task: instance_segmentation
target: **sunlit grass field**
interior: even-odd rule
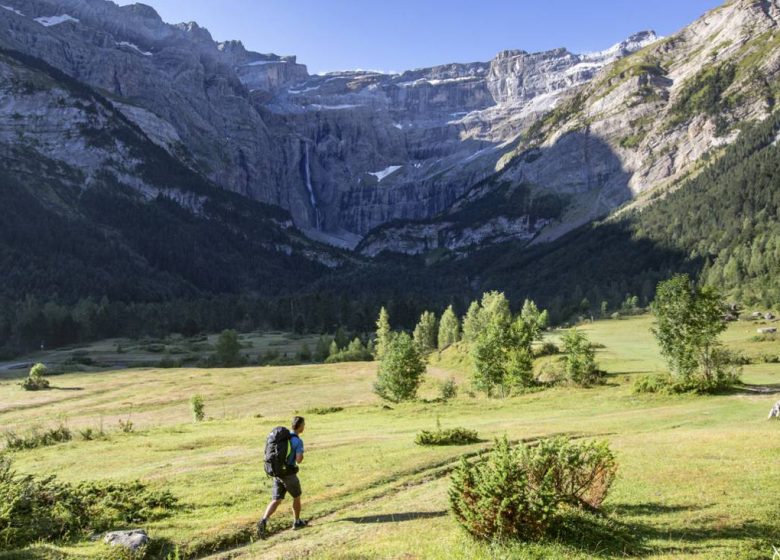
[[[443,559],[448,558],[772,558],[772,545],[780,547],[780,425],[765,418],[780,394],[780,364],[756,363],[744,367],[744,382],[757,386],[711,397],[634,395],[630,386],[635,375],[664,370],[650,332],[651,318],[645,316],[598,322],[581,327],[594,342],[604,346],[596,353],[600,366],[609,373],[606,385],[588,389],[559,387],[501,400],[475,396],[469,390],[467,361],[452,350],[433,356],[420,401],[385,408],[371,390],[375,375],[375,363],[227,369],[138,369],[52,376],[52,391],[24,393],[11,378],[0,382],[0,427],[19,432],[64,422],[73,429],[102,426],[110,434],[106,440],[70,442],[13,454],[15,468],[24,473],[53,474],[69,482],[90,479],[142,480],[171,490],[183,505],[168,518],[145,525],[152,537],[179,544],[183,556],[223,558]],[[545,542],[529,545],[506,543],[489,545],[472,541],[448,513],[448,472],[460,456],[489,446],[495,436],[526,441],[553,433],[607,439],[619,459],[619,476],[605,505],[606,520],[595,524],[589,519]],[[262,472],[261,456],[266,434],[298,413],[307,417],[306,456],[300,475],[304,489],[304,516],[313,522],[307,530],[292,532],[289,504],[283,505],[271,522],[272,537],[252,543],[252,530],[270,496],[270,481]],[[482,443],[455,447],[425,448],[414,445],[414,434],[438,423],[443,427],[465,426],[479,431]],[[106,551],[100,543],[76,543],[66,546],[41,546],[6,554],[0,558],[102,558]],[[753,358],[780,354],[778,341],[754,341],[755,323],[736,323],[724,336],[725,343]],[[449,403],[436,402],[439,382],[451,376],[460,384],[460,395]],[[208,421],[193,424],[188,401],[196,393],[204,396]],[[133,421],[134,433],[121,433],[117,427],[119,419]],[[325,414],[307,413],[313,407],[343,407],[342,411]]]

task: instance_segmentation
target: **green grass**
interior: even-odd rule
[[[771,545],[780,546],[780,511],[775,500],[780,487],[780,423],[764,419],[779,395],[744,391],[713,397],[634,395],[630,385],[634,376],[664,370],[649,330],[649,316],[582,325],[591,340],[606,347],[596,352],[600,367],[609,373],[607,385],[586,389],[559,387],[503,400],[468,396],[468,363],[452,348],[433,359],[420,401],[384,408],[371,391],[376,364],[368,363],[227,369],[140,369],[62,375],[53,379],[58,389],[34,393],[22,391],[13,380],[0,381],[0,426],[23,431],[36,424],[46,428],[64,420],[72,429],[105,424],[107,439],[69,442],[13,454],[16,469],[29,474],[56,474],[67,482],[88,479],[140,480],[171,490],[185,505],[169,518],[147,524],[151,536],[179,543],[184,551],[226,559],[277,558],[478,558],[771,558]],[[605,505],[607,518],[577,517],[546,543],[489,545],[472,541],[447,513],[447,474],[462,453],[475,453],[504,434],[516,441],[559,433],[608,439],[620,462],[618,479]],[[292,414],[328,407],[343,407],[339,413],[309,416],[304,437],[307,453],[300,475],[304,489],[304,515],[313,521],[306,531],[289,532],[289,505],[285,503],[271,522],[272,538],[250,544],[251,530],[270,496],[270,482],[262,473],[261,457],[265,436],[277,424],[288,424]],[[484,442],[455,447],[414,445],[415,433],[436,428],[437,418],[443,426],[462,426],[477,431]],[[82,542],[10,553],[0,558],[101,558],[105,551],[99,543]],[[777,342],[752,342],[755,323],[733,323],[723,339],[747,354],[780,351]],[[745,366],[745,381],[758,384],[780,384],[780,363]],[[434,402],[440,381],[452,376],[464,390],[448,403]],[[204,395],[207,422],[193,424],[188,399],[196,393]],[[130,417],[137,430],[127,435],[117,430],[117,420]]]
[[[25,377],[31,363],[44,362],[55,372],[102,371],[109,369],[158,366],[162,360],[172,360],[184,365],[194,365],[213,353],[218,334],[206,336],[186,337],[174,335],[159,339],[131,339],[123,338],[111,339],[49,351],[40,351],[5,362],[0,362],[0,379]],[[241,354],[249,357],[250,363],[257,363],[261,357],[269,352],[276,352],[282,357],[295,358],[305,343],[313,352],[320,337],[311,335],[299,335],[281,332],[254,332],[240,334]]]

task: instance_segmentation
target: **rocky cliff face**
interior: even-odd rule
[[[514,131],[521,131],[496,165],[497,173],[488,181],[470,188],[468,194],[435,220],[446,224],[450,214],[492,192],[499,183],[530,184],[540,193],[569,196],[567,210],[533,235],[534,244],[555,239],[575,227],[604,216],[622,205],[641,207],[683,177],[697,173],[708,160],[715,157],[738,136],[740,122],[764,119],[774,107],[780,79],[780,1],[736,0],[717,8],[671,37],[645,45],[637,51],[596,70],[586,81],[565,91],[541,117],[523,120]],[[390,224],[366,235],[359,249],[372,255],[383,249],[402,252],[418,252],[447,245],[432,245],[426,235],[414,235],[417,225]],[[523,92],[522,86],[498,80],[498,92]],[[495,215],[502,215],[507,208],[496,207]],[[491,239],[473,239],[475,245]],[[588,61],[582,61],[579,68],[588,68]]]
[[[425,219],[445,211],[476,182],[490,174],[509,141],[516,136],[527,117],[551,106],[560,94],[592,78],[598,68],[656,38],[647,32],[598,55],[576,55],[561,49],[545,53],[505,52],[489,63],[454,64],[390,75],[367,72],[345,72],[311,77],[295,58],[248,52],[238,40],[215,44],[208,31],[194,23],[167,25],[152,8],[139,4],[122,7],[100,0],[2,0],[0,45],[39,57],[77,79],[110,93],[117,106],[156,142],[224,188],[289,209],[296,224],[312,236],[353,246],[369,230],[391,220]]]
[[[151,8],[140,4],[120,8],[104,0],[0,0],[0,45],[36,56],[108,95],[115,107],[140,127],[150,139],[219,186],[289,210],[296,225],[313,238],[353,247],[371,255],[387,250],[416,253],[438,248],[467,252],[469,246],[515,238],[537,242],[552,239],[627,202],[697,169],[704,154],[712,154],[737,136],[731,124],[766,115],[777,75],[777,0],[737,0],[713,11],[672,37],[660,40],[651,32],[642,32],[600,53],[576,54],[561,48],[537,54],[518,50],[503,51],[489,62],[444,65],[391,75],[357,71],[311,76],[295,57],[248,52],[239,41],[215,43],[208,32],[194,23],[168,25]],[[553,197],[556,211],[533,215],[500,205],[488,213],[467,211],[502,185],[524,186],[536,198]],[[718,107],[702,106],[700,91],[706,89]],[[463,224],[462,216],[478,216],[477,222]]]

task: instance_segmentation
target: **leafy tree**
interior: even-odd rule
[[[357,361],[369,361],[373,359],[373,355],[362,342],[358,336],[348,344],[346,348],[338,349],[333,343],[331,350],[333,351],[324,362],[328,363],[346,362]]]
[[[384,305],[380,310],[379,316],[376,323],[376,332],[375,355],[376,359],[381,360],[386,350],[392,335],[392,333],[389,321],[389,315]]]
[[[463,339],[467,344],[473,342],[480,329],[479,318],[480,306],[478,301],[472,301],[463,320]]]
[[[299,360],[303,362],[310,362],[312,359],[312,353],[309,347],[308,343],[304,342],[302,345],[298,355]]]
[[[336,332],[334,336],[334,340],[336,343],[339,349],[346,348],[350,341],[348,335],[343,327],[339,327]]]
[[[458,341],[460,337],[460,326],[458,318],[453,309],[452,305],[449,305],[442,315],[439,325],[438,340],[438,349],[442,350]]]
[[[474,367],[474,383],[476,388],[492,396],[497,390],[501,397],[508,395],[513,388],[525,387],[533,383],[533,363],[532,342],[540,337],[544,318],[533,302],[526,302],[524,308],[515,320],[512,319],[508,301],[503,293],[489,292],[483,296],[482,303],[475,315],[477,324],[481,327],[470,346],[470,351]]]
[[[609,306],[608,302],[605,300],[601,302],[600,309],[600,314],[602,318],[606,318],[608,316]]]
[[[436,349],[437,339],[437,322],[435,314],[426,310],[421,316],[419,321],[416,326],[413,333],[413,338],[419,349],[422,354],[426,354]]]
[[[660,283],[656,291],[656,297],[651,307],[657,321],[652,331],[674,376],[683,383],[689,383],[703,390],[711,390],[730,381],[720,357],[718,337],[727,327],[722,318],[725,308],[724,304],[718,292],[713,288],[695,286],[687,274],[681,274]]]
[[[325,336],[320,336],[318,340],[312,357],[315,362],[324,362],[330,353],[330,344]]]
[[[338,344],[334,338],[329,347],[328,358],[332,357],[337,355],[340,351],[339,345]]]
[[[234,330],[228,329],[221,332],[217,340],[215,348],[215,356],[217,363],[225,367],[234,367],[243,363],[243,359],[240,353],[241,347],[239,340],[238,333]]]
[[[566,377],[573,383],[583,386],[589,386],[599,381],[602,373],[598,368],[595,361],[595,352],[590,342],[584,333],[576,329],[570,329],[562,338],[564,355],[563,360]]]
[[[408,334],[402,332],[392,337],[380,363],[377,380],[374,387],[375,392],[382,398],[394,402],[398,402],[415,399],[416,395],[426,369],[426,365],[417,345]]]

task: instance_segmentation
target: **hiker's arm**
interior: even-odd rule
[[[300,453],[296,454],[296,461],[297,463],[301,463],[303,461],[304,457],[303,453]]]

